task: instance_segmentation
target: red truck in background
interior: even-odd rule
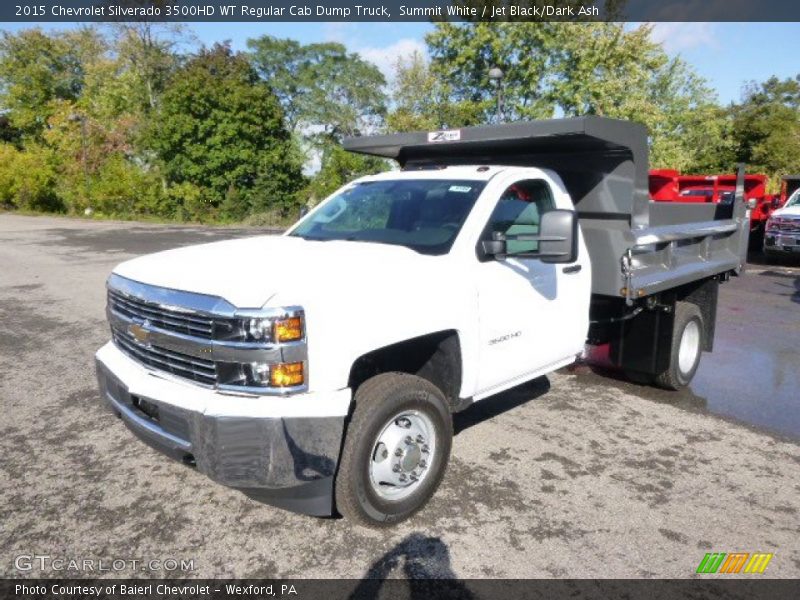
[[[679,171],[670,169],[658,169],[649,171],[649,183],[650,195],[653,200],[661,202],[692,202],[725,203],[734,202],[736,183],[736,174],[702,175],[681,175]],[[767,176],[763,174],[749,174],[745,176],[744,197],[745,201],[756,200],[756,206],[751,210],[750,249],[761,249],[766,222],[773,210],[781,206],[786,199],[782,192],[781,196],[766,194]],[[784,179],[782,187],[787,190],[786,198],[795,189],[800,188],[800,175]]]

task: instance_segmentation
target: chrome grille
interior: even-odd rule
[[[270,322],[291,317],[305,318],[302,307],[296,306],[273,308],[238,308],[221,297],[179,290],[142,283],[112,273],[107,282],[107,314],[114,344],[123,354],[150,369],[167,373],[225,393],[266,394],[289,394],[307,391],[307,382],[293,386],[272,386],[271,381],[264,378],[277,363],[302,362],[306,373],[307,349],[305,338],[297,341],[278,343],[269,339],[254,337],[248,332],[251,319],[263,319]]]
[[[214,361],[201,359],[184,354],[151,345],[143,345],[136,342],[131,335],[118,329],[112,329],[113,338],[118,347],[131,357],[148,366],[163,371],[207,385],[215,385],[217,381],[217,373]]]
[[[131,296],[124,295],[109,288],[108,295],[109,307],[116,312],[130,319],[143,321],[147,320],[155,326],[162,329],[206,339],[211,339],[213,335],[213,319],[204,317],[195,313],[191,314],[177,310],[168,309],[154,303],[150,303]]]
[[[770,230],[775,230],[781,233],[800,234],[800,219],[796,220],[783,220],[783,221],[774,223]]]

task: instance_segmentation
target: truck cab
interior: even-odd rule
[[[343,350],[341,374],[366,351],[441,331],[452,331],[458,336],[462,365],[458,390],[449,385],[452,398],[486,397],[554,364],[572,361],[582,350],[587,330],[592,270],[584,242],[576,227],[575,256],[565,256],[574,264],[566,270],[540,256],[540,241],[512,241],[507,261],[500,262],[487,255],[484,245],[496,234],[539,236],[543,215],[554,210],[573,211],[572,203],[558,175],[551,171],[533,168],[474,165],[389,173],[362,178],[341,190],[284,235],[317,244],[327,244],[332,252],[337,243],[379,245],[368,250],[378,258],[386,245],[403,250],[376,262],[367,281],[352,281],[370,314],[364,316],[375,323],[390,318],[367,339]],[[343,312],[351,301],[352,289],[343,296]],[[544,337],[553,341],[545,347],[536,342]],[[401,288],[386,298],[387,288]]]
[[[742,268],[747,228],[743,201],[725,208],[652,204],[647,199],[646,131],[640,125],[598,118],[585,118],[352,139],[346,148],[396,160],[403,169],[361,178],[334,192],[281,236],[260,236],[183,248],[132,259],[115,268],[108,281],[108,317],[112,338],[96,355],[99,385],[106,403],[143,441],[220,482],[271,504],[314,515],[340,513],[367,526],[386,526],[410,517],[430,499],[445,473],[453,437],[452,414],[478,401],[490,401],[497,393],[574,362],[589,346],[604,347],[614,366],[674,390],[691,382],[702,352],[712,350],[718,284]]]

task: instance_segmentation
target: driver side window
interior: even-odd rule
[[[523,180],[510,185],[502,194],[490,219],[490,231],[502,233],[507,236],[522,235],[538,235],[540,231],[541,214],[555,208],[552,192],[548,184],[542,180]],[[508,240],[507,245],[508,255],[537,252],[540,242],[530,241]]]

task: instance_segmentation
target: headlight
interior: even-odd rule
[[[272,328],[272,323],[270,319],[262,318],[256,318],[247,320],[245,329],[247,334],[252,340],[261,341],[270,339]]]
[[[270,367],[268,363],[262,363],[254,362],[249,365],[249,381],[247,382],[249,385],[264,386],[270,385]]]
[[[290,393],[303,388],[308,384],[307,350],[305,344],[306,330],[304,309],[298,305],[274,308],[254,309],[239,309],[227,318],[215,321],[213,338],[219,345],[229,347],[219,352],[224,355],[215,365],[219,389],[226,392],[262,393],[272,390],[278,393]],[[288,344],[285,348],[268,349],[277,344]]]
[[[273,316],[253,316],[243,315],[229,322],[228,331],[223,333],[218,339],[234,341],[272,343],[284,343],[302,340],[305,334],[305,328],[304,317],[301,311],[286,311],[289,312]]]

